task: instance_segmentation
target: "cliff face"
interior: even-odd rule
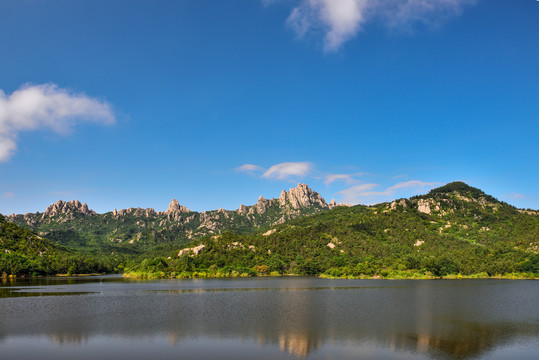
[[[87,204],[77,200],[65,201],[60,200],[52,204],[42,213],[28,213],[24,215],[10,215],[6,219],[11,222],[28,227],[37,232],[46,236],[52,232],[65,231],[74,231],[82,236],[110,244],[145,242],[176,241],[180,239],[186,240],[228,230],[245,233],[267,226],[283,223],[291,219],[320,212],[337,206],[334,201],[329,204],[317,193],[301,182],[297,187],[281,192],[279,198],[267,199],[260,197],[253,206],[242,205],[236,210],[226,210],[222,209],[200,212],[192,211],[173,198],[165,212],[158,212],[153,209],[134,208],[115,210],[101,215],[88,208]]]

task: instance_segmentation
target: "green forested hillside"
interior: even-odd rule
[[[130,269],[134,276],[146,273],[158,273],[162,276],[226,276],[232,274],[305,274],[333,276],[355,276],[412,277],[460,275],[467,276],[478,274],[491,276],[515,273],[539,274],[539,216],[533,212],[526,213],[485,194],[478,189],[457,182],[432,190],[429,194],[372,206],[339,207],[316,215],[301,218],[254,234],[240,235],[229,232],[194,242],[191,246],[204,245],[197,256],[192,252],[178,257],[176,252],[138,264],[131,264]]]
[[[114,271],[114,263],[118,263],[117,259],[112,259],[108,257],[102,257],[98,258],[90,256],[77,254],[64,248],[55,245],[49,240],[36,235],[29,230],[8,222],[0,214],[0,275],[38,275],[76,273],[105,272],[110,272]]]

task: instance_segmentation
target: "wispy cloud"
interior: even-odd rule
[[[419,188],[432,187],[438,185],[440,185],[440,183],[434,182],[425,182],[417,180],[410,180],[412,181],[401,182],[397,183],[397,184],[390,187],[385,191],[387,191],[391,193],[398,189],[409,188]]]
[[[287,24],[294,30],[299,38],[303,38],[311,34],[323,33],[324,50],[329,52],[338,50],[344,43],[354,37],[363,27],[365,23],[374,19],[381,19],[390,29],[401,28],[409,29],[414,23],[421,23],[431,27],[442,23],[447,19],[460,14],[464,6],[473,4],[479,0],[339,0],[301,0],[292,10],[287,20]],[[271,4],[267,0],[263,0],[266,5]]]
[[[341,191],[337,193],[343,195],[343,202],[346,202],[354,204],[359,203],[366,195],[372,191],[369,191],[379,186],[378,184],[371,183],[369,184],[365,184],[357,185]]]
[[[394,176],[391,178],[396,179],[405,178],[409,175],[405,174],[399,174]]]
[[[408,30],[416,23],[421,23],[430,27],[438,27],[451,18],[460,15],[466,6],[472,6],[480,0],[392,0],[380,2],[375,0],[368,0],[372,2],[376,1],[378,4],[377,12],[383,17],[387,26],[391,28],[398,28]]]
[[[376,184],[366,184],[358,185],[341,191],[338,193],[343,195],[343,202],[348,202],[354,204],[360,203],[373,204],[389,200],[399,192],[407,189],[424,190],[441,184],[440,183],[432,182],[425,182],[417,180],[411,180],[413,181],[400,182],[381,191],[372,191],[380,185]]]
[[[7,161],[14,153],[17,147],[16,141],[19,132],[34,130],[42,128],[48,128],[58,133],[68,133],[77,122],[84,121],[90,121],[105,124],[111,124],[115,122],[115,115],[110,105],[103,101],[89,97],[85,94],[75,93],[52,84],[31,85],[25,84],[9,96],[0,89],[0,161]]]
[[[263,178],[285,180],[295,179],[299,177],[305,176],[311,173],[313,166],[311,162],[285,162],[273,165],[267,169],[261,166],[252,164],[245,164],[238,167],[235,170],[239,172],[243,172],[252,175],[259,175]]]
[[[15,193],[13,192],[7,192],[3,194],[3,197],[6,198],[13,198],[15,197]]]
[[[357,177],[365,174],[361,173],[356,173],[354,174],[328,174],[324,176],[324,184],[328,186],[335,182],[343,182],[347,184],[350,184],[357,183],[359,180],[355,178]]]
[[[514,199],[525,199],[526,197],[525,195],[517,193],[511,193],[510,196]]]
[[[73,197],[73,193],[72,191],[68,191],[57,190],[53,191],[50,191],[48,194],[50,195],[64,197],[66,198]]]
[[[278,179],[282,180],[291,178],[292,177],[299,177],[304,176],[311,172],[312,168],[312,164],[308,162],[286,162],[271,166],[267,171],[265,171],[262,177],[267,178]]]
[[[266,170],[260,166],[255,165],[251,164],[245,164],[236,168],[235,170],[239,172],[243,172],[247,173],[252,174],[259,172],[263,172]]]

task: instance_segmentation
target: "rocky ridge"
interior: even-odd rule
[[[51,217],[61,214],[68,214],[79,213],[83,215],[96,215],[95,211],[89,209],[87,203],[82,203],[77,200],[72,200],[68,202],[60,200],[56,203],[54,203],[49,206],[42,215],[42,218]]]
[[[119,244],[123,242],[131,243],[143,241],[173,240],[179,238],[190,239],[229,230],[243,233],[267,226],[283,223],[300,216],[308,215],[331,209],[338,205],[333,200],[328,204],[319,193],[315,192],[305,184],[301,183],[287,191],[283,190],[278,198],[268,199],[260,196],[256,204],[249,206],[241,204],[237,210],[228,210],[222,209],[199,212],[192,211],[174,199],[170,203],[167,210],[163,212],[148,208],[130,208],[99,214],[88,208],[87,204],[77,200],[65,201],[60,200],[50,205],[44,213],[29,213],[22,215],[12,214],[6,217],[8,221],[28,227],[44,236],[54,231],[75,230],[80,233],[89,233],[105,242]]]

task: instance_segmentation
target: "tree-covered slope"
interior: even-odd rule
[[[154,268],[166,273],[198,272],[229,273],[234,270],[249,273],[256,271],[303,274],[326,274],[332,276],[350,275],[411,276],[429,275],[440,276],[455,274],[469,275],[480,273],[491,275],[519,272],[539,273],[539,216],[533,212],[523,212],[463,183],[457,182],[432,190],[429,194],[372,206],[339,207],[313,216],[303,217],[258,233],[241,235],[228,232],[192,243],[198,254],[183,250],[181,256],[175,253],[166,254],[171,257]],[[134,266],[132,270],[153,271],[147,262],[146,269]]]
[[[67,273],[110,272],[114,270],[114,264],[119,262],[109,258],[103,258],[97,259],[93,257],[80,255],[74,253],[56,245],[49,240],[33,233],[29,230],[8,222],[0,215],[0,276],[15,275],[41,275]]]
[[[23,228],[11,223],[7,222],[4,217],[0,214],[0,251],[6,254],[14,253],[27,254],[46,254],[50,249],[54,249],[54,245],[49,241],[36,235],[27,229]]]

